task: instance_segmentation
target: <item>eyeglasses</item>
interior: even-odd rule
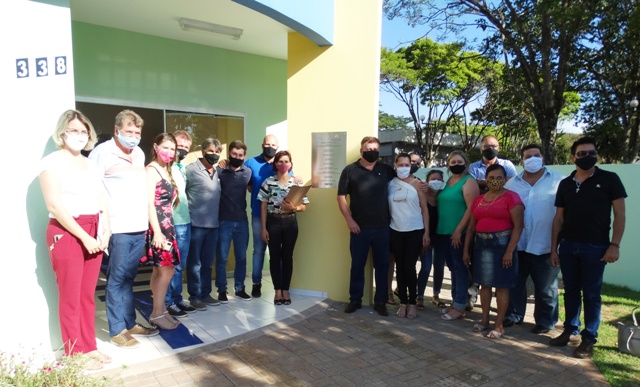
[[[66,132],[67,134],[78,135],[82,136],[87,137],[89,136],[89,132],[87,130],[69,129]]]
[[[597,155],[597,151],[595,150],[590,150],[586,151],[580,151],[576,152],[576,156],[579,158],[586,157],[587,155],[590,156],[595,156]]]

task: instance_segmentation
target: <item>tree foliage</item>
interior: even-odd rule
[[[411,119],[407,117],[392,115],[379,110],[379,130],[383,131],[404,130],[409,129],[409,124],[411,121]]]

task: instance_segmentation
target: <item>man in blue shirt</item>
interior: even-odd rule
[[[487,188],[485,179],[486,171],[489,166],[497,163],[505,168],[507,180],[513,178],[517,173],[514,164],[508,160],[497,158],[500,149],[498,141],[496,137],[492,135],[487,135],[482,138],[481,145],[482,159],[469,165],[469,172],[478,182],[481,193],[487,192]]]
[[[546,333],[553,329],[558,320],[558,284],[557,277],[560,269],[551,265],[550,257],[551,247],[551,234],[547,231],[551,229],[555,212],[554,201],[559,182],[566,177],[561,174],[550,170],[545,167],[541,147],[535,143],[522,148],[521,155],[524,171],[506,183],[504,187],[518,194],[525,206],[524,221],[524,229],[517,246],[518,258],[518,276],[515,288],[510,289],[509,305],[503,325],[506,327],[521,323],[524,318],[527,302],[527,278],[531,276],[535,290],[535,303],[534,314],[535,326],[531,332],[538,334]]]

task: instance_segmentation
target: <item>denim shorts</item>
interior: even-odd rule
[[[473,263],[473,274],[474,282],[484,286],[499,288],[513,288],[516,284],[518,269],[516,252],[513,253],[513,265],[508,268],[503,268],[502,261],[507,246],[511,237],[511,233],[507,230],[493,233],[477,233],[474,246]]]

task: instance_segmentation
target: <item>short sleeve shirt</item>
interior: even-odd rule
[[[390,222],[390,218],[388,200],[388,182],[395,177],[395,170],[389,165],[377,162],[371,171],[366,168],[358,161],[346,166],[343,170],[340,177],[338,187],[338,195],[349,195],[350,199],[350,206],[351,214],[355,222],[361,227],[380,227],[389,226]]]
[[[188,208],[190,213],[191,225],[195,227],[208,228],[219,228],[219,209],[220,205],[221,189],[217,171],[214,168],[212,176],[202,163],[200,158],[186,167],[186,192],[188,200]]]
[[[562,228],[559,238],[577,242],[586,242],[609,243],[609,236],[611,220],[612,201],[627,197],[625,189],[618,175],[612,172],[606,171],[596,167],[593,175],[582,182],[578,187],[574,179],[576,171],[572,172],[570,176],[561,181],[556,195],[555,206],[564,208],[564,215]]]
[[[477,180],[485,180],[486,176],[486,171],[488,167],[483,164],[482,160],[480,160],[469,165],[469,173]],[[505,168],[507,180],[517,175],[516,169],[514,165],[511,161],[503,159],[498,158],[497,163]]]
[[[284,199],[290,191],[290,187],[296,185],[292,176],[287,183],[286,187],[281,187],[276,177],[277,176],[269,176],[263,183],[259,191],[257,198],[260,202],[267,202],[267,212],[271,214],[275,213],[277,214],[282,213],[281,204]],[[305,196],[302,200],[303,205],[309,204],[309,199]]]
[[[220,221],[247,221],[247,216],[246,210],[247,204],[246,200],[247,194],[247,187],[251,180],[252,173],[250,169],[244,165],[234,171],[229,164],[224,170],[216,166],[217,173],[219,176],[221,187],[221,193],[219,217]]]
[[[517,193],[508,190],[494,201],[485,201],[485,194],[477,196],[472,205],[471,211],[476,222],[476,231],[481,232],[495,232],[513,229],[513,223],[511,217],[511,210],[518,205],[523,205],[521,198]]]

